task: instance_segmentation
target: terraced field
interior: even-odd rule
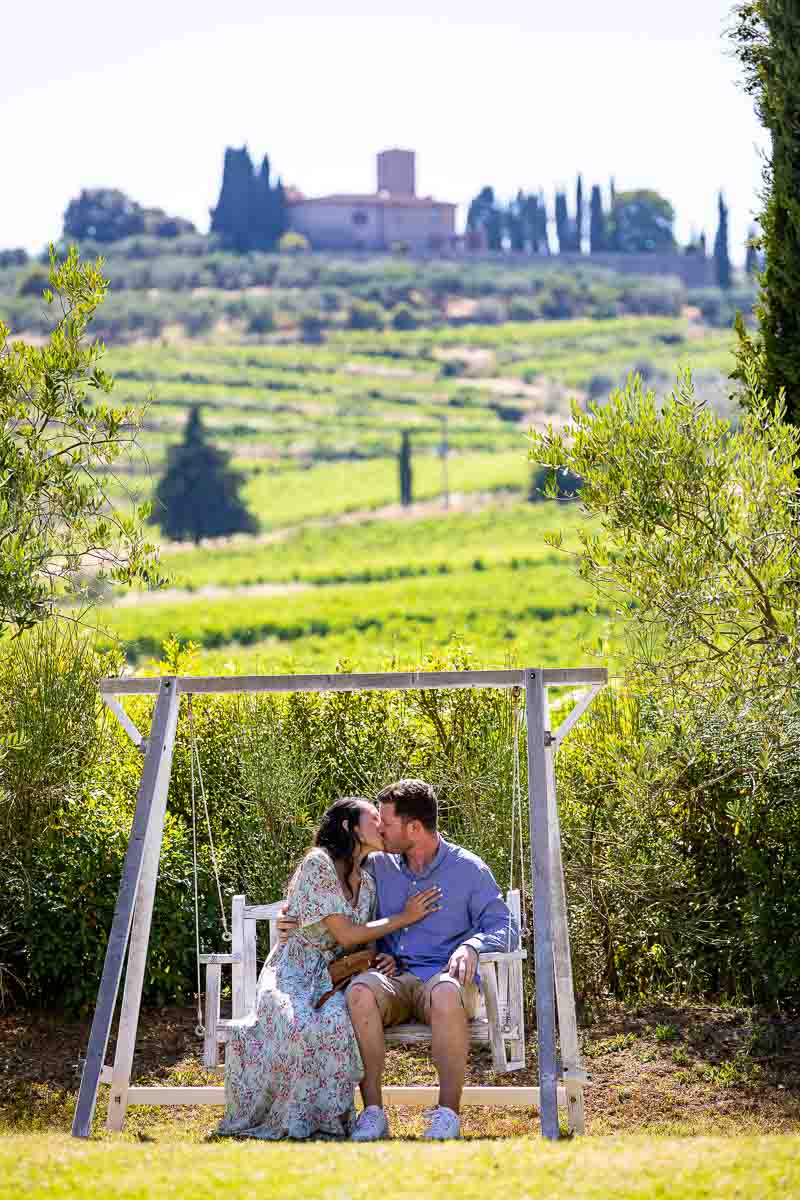
[[[397,497],[396,455],[402,430],[412,432],[415,499],[436,496],[442,489],[442,465],[438,454],[447,428],[449,488],[465,492],[526,487],[524,434],[531,426],[566,420],[573,396],[585,404],[588,390],[601,399],[633,369],[642,369],[659,389],[667,387],[680,363],[692,362],[702,390],[716,407],[724,403],[724,380],[732,364],[730,332],[710,330],[682,318],[634,317],[608,321],[533,322],[390,333],[347,331],[332,332],[325,345],[262,343],[231,345],[208,341],[116,347],[107,354],[118,403],[148,404],[140,450],[127,465],[121,482],[137,496],[146,498],[162,469],[167,447],[178,438],[190,404],[199,404],[216,441],[230,449],[247,478],[247,499],[266,528],[320,516],[387,504]]]
[[[583,267],[570,276],[532,263],[518,270],[504,263],[419,264],[384,258],[357,262],[323,256],[236,256],[217,253],[198,238],[170,257],[158,246],[113,248],[107,269],[113,285],[106,305],[107,367],[115,377],[114,401],[147,406],[139,447],[122,466],[112,492],[147,500],[193,404],[201,406],[204,423],[245,476],[245,499],[260,523],[258,536],[213,546],[166,548],[165,561],[176,583],[165,595],[132,597],[99,610],[99,624],[124,641],[131,662],[144,663],[170,634],[202,643],[206,667],[333,669],[342,659],[364,668],[445,652],[453,636],[464,640],[488,666],[510,660],[574,664],[607,636],[607,614],[587,615],[588,595],[564,559],[543,545],[544,528],[559,523],[573,536],[579,519],[571,507],[525,504],[531,478],[525,435],[530,428],[567,420],[571,403],[601,402],[635,369],[660,393],[672,386],[678,366],[692,364],[701,397],[724,410],[734,335],[704,323],[702,294],[692,299],[676,280],[618,278]],[[33,320],[34,290],[24,288],[27,266],[0,273],[0,308],[13,324]],[[399,509],[397,454],[403,432],[411,433],[414,507]],[[584,314],[570,319],[544,319],[556,312]],[[450,491],[450,510],[442,510],[445,485]],[[357,328],[367,312],[375,328]],[[511,320],[519,312],[539,319]]]
[[[172,635],[203,646],[203,670],[333,671],[344,659],[359,670],[419,663],[429,652],[446,654],[454,638],[469,647],[485,665],[502,666],[512,660],[572,666],[600,647],[608,622],[607,613],[587,613],[588,592],[576,577],[567,555],[550,549],[543,540],[546,529],[562,528],[573,545],[580,518],[571,505],[517,504],[476,514],[451,513],[416,521],[383,521],[296,530],[276,541],[264,543],[242,538],[221,546],[179,551],[165,556],[178,590],[102,608],[97,615],[103,627],[122,639],[131,660],[139,663],[158,656],[162,642]]]

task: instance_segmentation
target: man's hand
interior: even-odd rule
[[[297,918],[290,917],[286,916],[286,904],[281,910],[281,915],[277,918],[278,940],[281,946],[285,944],[290,936],[299,926],[299,922]]]
[[[395,958],[391,954],[381,953],[376,956],[375,970],[389,977],[394,977],[397,973],[397,966]]]
[[[448,973],[462,984],[473,983],[478,963],[478,954],[474,947],[462,943],[452,954],[448,964]]]

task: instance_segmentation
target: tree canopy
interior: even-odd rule
[[[191,222],[182,218],[169,216],[160,208],[144,208],[119,190],[107,188],[83,189],[79,196],[70,201],[64,214],[63,233],[65,239],[108,243],[136,235],[143,234],[168,238],[196,231]]]
[[[672,204],[657,192],[645,189],[615,193],[609,217],[610,234],[614,250],[629,253],[671,252],[677,248],[673,231],[675,216]]]
[[[800,431],[785,422],[780,404],[774,417],[754,372],[749,372],[750,407],[736,430],[697,399],[689,372],[680,378],[677,390],[659,406],[637,375],[602,407],[593,404],[587,413],[573,406],[572,423],[563,429],[531,434],[531,459],[555,472],[569,471],[582,478],[581,506],[598,519],[599,528],[581,532],[577,568],[624,623],[631,662],[658,688],[671,684],[709,697],[716,692],[766,696],[797,669],[800,638],[796,580],[800,574],[800,533],[796,473],[800,460]],[[549,494],[556,495],[555,476]]]
[[[177,540],[199,540],[239,532],[255,532],[258,524],[239,495],[244,478],[230,466],[230,454],[214,446],[202,424],[199,405],[191,408],[182,441],[168,450],[166,471],[158,485],[152,519],[158,522],[167,536]]]
[[[230,248],[240,253],[252,250],[269,250],[277,244],[287,228],[287,210],[285,193],[280,179],[273,185],[271,181],[269,159],[265,155],[258,173],[254,168],[249,152],[245,146],[239,149],[228,147],[225,152],[221,188],[217,205],[211,212],[211,232],[219,235]]]
[[[134,408],[112,406],[103,399],[112,389],[112,381],[102,368],[103,345],[86,341],[89,323],[106,293],[107,283],[101,274],[102,259],[95,264],[81,264],[74,249],[59,263],[51,249],[50,290],[44,296],[60,313],[48,342],[40,347],[9,339],[9,329],[0,322],[0,615],[0,630],[30,628],[54,612],[61,601],[81,599],[81,573],[88,569],[122,582],[140,581],[152,585],[159,583],[156,549],[142,539],[140,521],[147,515],[144,507],[128,517],[117,512],[107,489],[113,465],[134,443],[140,416]]]

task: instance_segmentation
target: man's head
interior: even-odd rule
[[[381,827],[386,851],[393,853],[405,853],[436,838],[438,813],[436,796],[432,786],[421,779],[400,779],[382,789],[376,799],[380,809]]]

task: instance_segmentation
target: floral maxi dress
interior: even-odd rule
[[[308,853],[288,888],[288,914],[299,919],[299,927],[283,946],[273,949],[259,977],[255,1012],[232,1024],[227,1046],[225,1072],[225,1115],[218,1129],[219,1134],[268,1139],[348,1136],[355,1120],[354,1089],[363,1074],[363,1066],[343,992],[337,992],[317,1011],[312,1003],[332,986],[327,964],[344,952],[322,923],[323,918],[341,913],[360,925],[371,919],[375,909],[375,884],[370,874],[362,872],[359,894],[354,905],[346,899],[334,865],[326,851],[316,848]]]

